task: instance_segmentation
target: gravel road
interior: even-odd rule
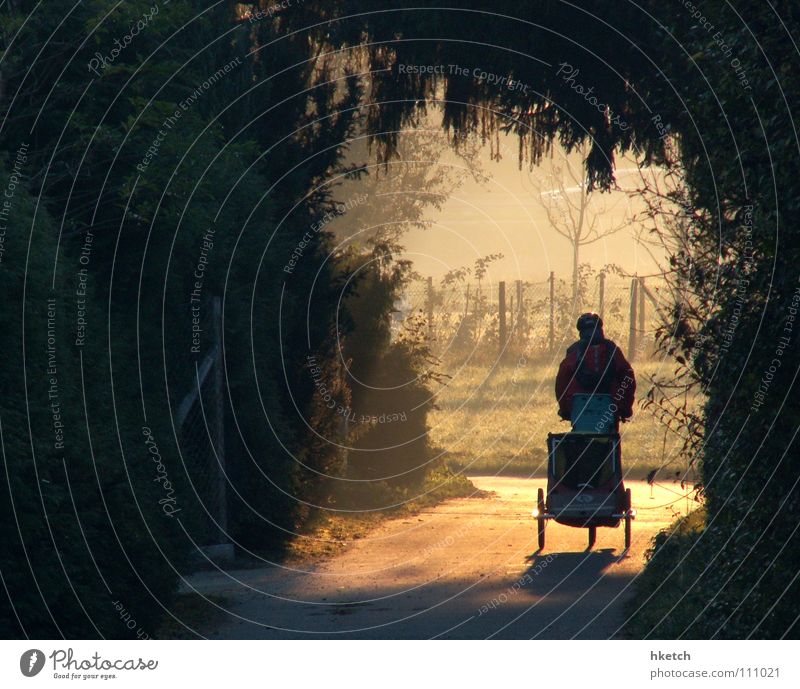
[[[623,552],[623,529],[599,529],[595,549],[586,553],[587,531],[549,523],[545,551],[536,554],[534,522],[530,515],[542,480],[504,477],[470,477],[476,487],[491,492],[491,497],[450,500],[412,517],[391,519],[332,559],[301,568],[268,568],[197,573],[188,579],[189,585],[204,594],[223,595],[227,601],[225,618],[212,629],[199,630],[205,637],[223,639],[266,638],[491,638],[602,639],[618,637],[624,618],[622,609],[652,536],[687,508],[678,485],[649,487],[645,482],[629,481],[638,515],[633,527],[633,544],[629,552]]]

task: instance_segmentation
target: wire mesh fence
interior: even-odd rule
[[[660,281],[652,278],[629,278],[600,273],[581,276],[574,299],[572,281],[553,276],[541,282],[521,281],[490,283],[437,283],[430,279],[410,283],[396,304],[395,331],[399,333],[410,316],[415,315],[424,317],[433,352],[439,356],[444,354],[485,353],[494,356],[501,352],[548,353],[575,339],[575,322],[578,314],[587,311],[599,312],[604,319],[606,336],[629,350],[632,358],[647,356],[652,351],[661,308]]]

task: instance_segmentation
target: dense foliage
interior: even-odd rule
[[[358,125],[362,88],[347,59],[325,58],[325,29],[296,32],[324,17],[316,2],[282,18],[251,22],[236,3],[53,1],[42,11],[35,2],[17,2],[3,8],[0,77],[2,188],[14,191],[3,220],[1,410],[4,471],[9,483],[0,500],[0,518],[8,531],[0,546],[0,572],[3,582],[0,633],[8,637],[152,636],[170,609],[180,574],[209,537],[209,510],[202,490],[213,467],[196,463],[198,447],[225,447],[229,536],[241,552],[276,554],[317,508],[332,505],[330,481],[345,471],[342,446],[348,439],[340,414],[329,408],[308,369],[313,357],[344,401],[350,393],[339,350],[354,324],[338,303],[355,285],[348,272],[361,264],[335,255],[327,225],[339,211],[332,201],[349,140]],[[216,346],[211,298],[222,296],[224,398],[204,398],[197,433],[190,444],[176,421],[184,397],[195,387],[205,358]],[[224,432],[213,422],[214,408],[224,405]],[[393,299],[391,288],[380,305],[385,317]],[[371,300],[364,288],[348,304]],[[365,401],[362,413],[376,411]],[[370,332],[359,337],[369,347]]]
[[[672,263],[684,296],[676,306],[661,341],[685,366],[684,374],[704,391],[708,400],[703,414],[704,436],[695,456],[702,468],[706,529],[692,536],[692,550],[685,559],[666,549],[657,549],[649,567],[660,572],[675,572],[680,579],[679,589],[684,595],[652,630],[636,620],[631,632],[666,637],[773,638],[798,636],[800,555],[798,469],[795,461],[799,415],[797,376],[800,365],[800,333],[796,320],[800,297],[800,246],[792,220],[798,209],[798,136],[793,121],[799,93],[797,49],[790,37],[798,31],[797,6],[780,2],[774,8],[757,2],[737,3],[736,11],[725,2],[703,3],[703,12],[714,25],[713,31],[700,30],[688,12],[677,16],[670,24],[674,38],[664,37],[662,68],[670,74],[685,74],[672,82],[685,109],[673,107],[668,120],[679,135],[676,160],[685,174],[686,191],[680,200],[687,220],[684,246],[673,254]],[[633,609],[638,615],[645,597],[673,594],[644,587]],[[668,99],[653,89],[659,104]]]
[[[674,163],[685,179],[686,233],[671,262],[681,297],[664,330],[663,344],[707,396],[699,456],[707,508],[705,528],[695,533],[691,576],[672,577],[688,594],[641,634],[738,637],[796,635],[800,581],[798,470],[792,461],[798,425],[800,247],[792,225],[800,181],[794,112],[798,98],[798,7],[790,2],[707,0],[698,15],[692,3],[466,1],[448,11],[427,0],[405,9],[394,2],[300,1],[279,14],[254,15],[258,3],[144,2],[87,1],[51,0],[44,11],[32,0],[16,0],[3,8],[0,101],[3,190],[16,186],[3,234],[2,423],[4,467],[9,486],[0,503],[7,536],[0,546],[0,572],[15,609],[3,604],[3,634],[124,636],[138,633],[120,622],[117,604],[131,610],[145,632],[152,630],[174,590],[182,557],[176,519],[164,515],[141,427],[152,431],[176,495],[189,496],[170,412],[195,375],[185,311],[204,247],[208,259],[202,291],[224,295],[226,363],[230,432],[226,442],[238,468],[232,533],[242,546],[279,545],[315,505],[331,497],[324,476],[347,470],[333,439],[349,432],[320,399],[308,356],[321,363],[330,387],[348,405],[350,392],[336,343],[356,319],[338,318],[341,290],[354,283],[330,255],[325,216],[333,212],[330,181],[340,174],[344,144],[363,118],[387,159],[396,151],[398,131],[421,121],[434,102],[443,103],[443,121],[458,146],[472,133],[495,146],[502,131],[518,136],[521,163],[535,164],[556,138],[569,149],[589,140],[588,180],[601,189],[612,185],[614,159],[628,151],[647,163]],[[385,343],[388,270],[360,280],[384,291],[377,314],[354,310],[355,317],[378,324],[374,361],[384,366],[402,352]],[[657,548],[649,565],[682,573],[681,548]],[[56,348],[59,420],[50,404],[50,337]],[[415,353],[397,369],[401,381],[425,369]],[[192,507],[187,497],[182,526],[192,535]],[[80,317],[86,321],[85,340],[76,345]],[[359,437],[365,451],[373,449],[367,432]],[[84,280],[89,297],[79,315]]]

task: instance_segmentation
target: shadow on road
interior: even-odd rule
[[[234,609],[233,613],[244,615],[226,634],[226,638],[381,638],[402,639],[425,638],[478,639],[485,638],[518,639],[606,639],[614,636],[622,622],[619,602],[633,576],[616,572],[617,553],[612,548],[588,553],[570,552],[538,554],[532,557],[520,575],[495,576],[457,582],[435,579],[415,588],[387,585],[349,587],[345,590],[305,591],[302,600],[293,601],[262,594],[252,595],[247,604]],[[271,582],[261,580],[260,584],[269,590]]]
[[[572,638],[608,638],[614,634],[622,620],[616,602],[628,592],[633,575],[616,572],[613,567],[627,556],[612,548],[583,552],[538,552],[528,557],[528,569],[520,578],[520,602],[528,605],[527,609],[501,637],[519,637],[521,625],[527,628],[533,638],[567,639]]]

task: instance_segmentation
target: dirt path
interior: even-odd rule
[[[651,488],[642,482],[625,482],[633,490],[633,503],[638,512],[631,551],[623,555],[623,529],[599,529],[595,550],[586,553],[587,531],[549,523],[545,552],[535,554],[535,528],[530,515],[541,480],[492,477],[471,477],[475,486],[494,493],[493,497],[451,500],[411,518],[390,520],[362,540],[356,541],[343,553],[306,571],[276,568],[195,574],[189,582],[203,594],[223,595],[229,601],[222,625],[203,633],[212,638],[488,638],[608,638],[616,636],[623,621],[622,604],[630,592],[630,584],[643,565],[643,555],[652,536],[686,506],[676,493],[678,486],[656,487],[651,500]]]

